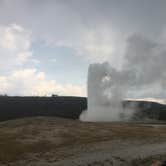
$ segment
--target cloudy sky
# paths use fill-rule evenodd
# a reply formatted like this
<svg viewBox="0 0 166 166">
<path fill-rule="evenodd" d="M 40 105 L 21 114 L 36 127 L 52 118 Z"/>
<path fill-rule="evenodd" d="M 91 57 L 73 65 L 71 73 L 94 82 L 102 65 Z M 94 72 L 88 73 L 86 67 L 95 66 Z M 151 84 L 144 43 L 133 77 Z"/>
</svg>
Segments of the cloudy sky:
<svg viewBox="0 0 166 166">
<path fill-rule="evenodd" d="M 53 94 L 66 95 L 86 96 L 86 86 L 88 65 L 91 63 L 109 61 L 112 66 L 120 69 L 124 61 L 124 56 L 126 52 L 128 38 L 133 34 L 140 34 L 149 40 L 157 41 L 164 45 L 166 40 L 166 0 L 0 0 L 0 94 L 17 95 L 49 95 Z"/>
</svg>

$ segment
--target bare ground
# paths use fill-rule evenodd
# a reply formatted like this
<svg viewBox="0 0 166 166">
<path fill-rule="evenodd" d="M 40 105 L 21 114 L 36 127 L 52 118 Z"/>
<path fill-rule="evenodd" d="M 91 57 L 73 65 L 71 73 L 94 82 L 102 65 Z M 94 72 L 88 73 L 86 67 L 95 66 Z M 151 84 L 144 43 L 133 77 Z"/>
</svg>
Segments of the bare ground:
<svg viewBox="0 0 166 166">
<path fill-rule="evenodd" d="M 91 166 L 95 165 L 98 166 L 117 165 L 128 166 L 132 165 L 135 166 L 139 165 L 144 166 L 150 166 L 153 161 L 166 159 L 166 124 L 162 122 L 134 123 L 120 123 L 116 122 L 108 123 L 86 123 L 75 120 L 57 118 L 39 117 L 37 118 L 28 118 L 8 121 L 0 123 L 0 165 L 5 166 L 7 165 L 12 166 L 46 166 L 44 165 L 53 166 Z"/>
</svg>

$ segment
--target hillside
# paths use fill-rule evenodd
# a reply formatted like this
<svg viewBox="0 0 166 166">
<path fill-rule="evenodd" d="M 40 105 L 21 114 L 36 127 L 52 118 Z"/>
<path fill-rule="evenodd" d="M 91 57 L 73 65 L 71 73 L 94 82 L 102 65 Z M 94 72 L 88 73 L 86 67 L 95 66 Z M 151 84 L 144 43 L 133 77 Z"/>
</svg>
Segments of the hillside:
<svg viewBox="0 0 166 166">
<path fill-rule="evenodd" d="M 1 96 L 0 99 L 0 121 L 25 117 L 43 116 L 60 117 L 74 119 L 78 119 L 82 111 L 87 109 L 87 98 L 81 97 L 66 97 L 62 96 L 48 97 L 9 97 Z M 134 120 L 154 119 L 161 120 L 166 120 L 166 105 L 161 104 L 153 102 L 145 101 L 137 101 L 125 100 L 127 101 L 123 101 L 123 107 L 126 108 L 134 109 L 135 113 L 132 118 Z"/>
<path fill-rule="evenodd" d="M 0 121 L 25 117 L 40 116 L 56 116 L 61 117 L 74 119 L 78 119 L 79 116 L 81 112 L 87 108 L 87 102 L 86 98 L 80 97 L 65 97 L 61 96 L 51 97 L 9 97 L 1 96 L 0 99 Z"/>
</svg>

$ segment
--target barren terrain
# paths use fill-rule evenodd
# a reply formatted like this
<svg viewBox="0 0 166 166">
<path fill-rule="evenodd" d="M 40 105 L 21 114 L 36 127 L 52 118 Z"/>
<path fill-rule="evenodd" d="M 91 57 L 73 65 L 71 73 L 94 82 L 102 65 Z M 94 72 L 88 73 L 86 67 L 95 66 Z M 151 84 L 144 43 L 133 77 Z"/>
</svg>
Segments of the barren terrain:
<svg viewBox="0 0 166 166">
<path fill-rule="evenodd" d="M 156 160 L 164 160 L 166 157 L 166 124 L 162 122 L 134 123 L 121 123 L 117 122 L 107 123 L 89 123 L 81 122 L 78 120 L 73 120 L 49 117 L 39 117 L 35 118 L 27 118 L 0 122 L 0 165 L 3 166 L 9 165 L 10 166 L 46 166 L 88 166 L 95 165 L 99 166 L 115 165 L 119 166 L 120 165 L 128 166 L 132 165 L 136 166 L 139 165 L 151 165 L 152 162 Z"/>
</svg>

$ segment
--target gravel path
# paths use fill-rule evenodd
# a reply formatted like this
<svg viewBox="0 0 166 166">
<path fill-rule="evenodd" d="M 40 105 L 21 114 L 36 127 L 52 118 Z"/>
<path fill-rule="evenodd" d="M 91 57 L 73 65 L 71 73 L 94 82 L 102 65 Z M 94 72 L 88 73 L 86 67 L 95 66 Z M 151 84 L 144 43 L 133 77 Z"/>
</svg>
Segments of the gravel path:
<svg viewBox="0 0 166 166">
<path fill-rule="evenodd" d="M 103 144 L 105 145 L 96 145 L 98 150 L 90 153 L 81 153 L 77 155 L 72 157 L 65 160 L 54 163 L 55 166 L 78 166 L 101 165 L 112 165 L 117 166 L 122 165 L 126 166 L 130 164 L 132 160 L 139 159 L 143 159 L 147 158 L 151 156 L 166 154 L 166 143 L 151 144 L 143 145 L 137 144 L 131 145 L 131 143 L 123 143 L 116 145 L 115 143 L 113 146 L 109 147 L 109 142 Z"/>
</svg>

